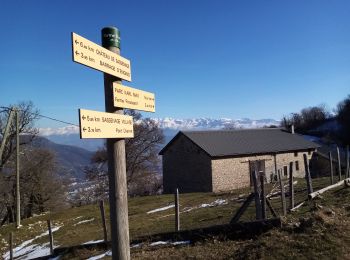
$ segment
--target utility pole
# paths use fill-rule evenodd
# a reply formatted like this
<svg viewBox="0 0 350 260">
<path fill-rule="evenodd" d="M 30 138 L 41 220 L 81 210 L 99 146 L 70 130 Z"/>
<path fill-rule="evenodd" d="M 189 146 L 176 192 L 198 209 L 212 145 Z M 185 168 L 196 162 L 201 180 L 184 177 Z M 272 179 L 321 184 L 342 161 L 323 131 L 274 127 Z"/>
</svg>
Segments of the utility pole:
<svg viewBox="0 0 350 260">
<path fill-rule="evenodd" d="M 7 138 L 9 134 L 9 132 L 12 122 L 13 118 L 15 114 L 15 111 L 11 108 L 8 119 L 3 136 L 0 147 L 0 166 L 2 162 L 2 157 L 3 153 L 6 143 Z"/>
<path fill-rule="evenodd" d="M 126 173 L 126 164 L 125 143 L 124 139 L 110 138 L 106 140 L 107 144 L 108 164 L 109 189 L 110 216 L 112 251 L 112 259 L 126 260 L 130 259 L 129 231 L 128 214 L 127 190 Z M 113 102 L 113 82 L 117 82 L 121 83 L 121 79 L 104 72 L 105 109 L 106 112 L 120 114 L 124 113 L 122 108 L 115 108 Z M 119 30 L 114 27 L 107 27 L 102 29 L 102 46 L 115 53 L 120 54 L 120 43 Z"/>
<path fill-rule="evenodd" d="M 19 109 L 17 108 L 15 108 L 16 116 L 16 226 L 17 228 L 21 227 L 21 220 L 20 201 L 20 178 L 19 159 L 19 144 L 20 140 L 19 135 Z"/>
</svg>

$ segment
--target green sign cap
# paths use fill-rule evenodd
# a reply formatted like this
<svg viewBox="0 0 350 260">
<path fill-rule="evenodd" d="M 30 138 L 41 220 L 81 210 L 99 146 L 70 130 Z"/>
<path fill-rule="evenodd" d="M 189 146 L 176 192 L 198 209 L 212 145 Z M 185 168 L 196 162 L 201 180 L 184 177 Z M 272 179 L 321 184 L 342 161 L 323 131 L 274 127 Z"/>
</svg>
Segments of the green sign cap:
<svg viewBox="0 0 350 260">
<path fill-rule="evenodd" d="M 102 29 L 102 46 L 107 48 L 110 47 L 115 47 L 120 48 L 120 34 L 119 30 L 115 27 L 106 27 Z"/>
</svg>

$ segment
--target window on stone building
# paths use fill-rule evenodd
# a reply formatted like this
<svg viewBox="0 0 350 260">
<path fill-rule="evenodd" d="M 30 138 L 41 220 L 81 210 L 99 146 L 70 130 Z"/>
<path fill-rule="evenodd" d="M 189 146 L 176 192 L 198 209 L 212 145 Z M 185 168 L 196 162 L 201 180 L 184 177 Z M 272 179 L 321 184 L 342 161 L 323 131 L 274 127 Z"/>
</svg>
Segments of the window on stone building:
<svg viewBox="0 0 350 260">
<path fill-rule="evenodd" d="M 284 176 L 288 176 L 288 167 L 286 166 L 283 167 L 284 171 Z"/>
<path fill-rule="evenodd" d="M 294 152 L 294 156 L 297 157 L 298 156 L 298 152 Z"/>
<path fill-rule="evenodd" d="M 296 171 L 299 171 L 299 162 L 297 161 L 295 161 L 295 167 Z"/>
</svg>

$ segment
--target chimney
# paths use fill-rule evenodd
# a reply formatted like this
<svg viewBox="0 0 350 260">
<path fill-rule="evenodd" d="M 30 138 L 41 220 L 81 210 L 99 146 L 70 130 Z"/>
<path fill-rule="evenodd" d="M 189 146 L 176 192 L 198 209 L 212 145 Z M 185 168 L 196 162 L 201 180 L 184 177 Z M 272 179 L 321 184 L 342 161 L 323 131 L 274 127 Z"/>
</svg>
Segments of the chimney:
<svg viewBox="0 0 350 260">
<path fill-rule="evenodd" d="M 294 134 L 295 134 L 294 127 L 294 125 L 291 125 L 291 133 Z"/>
</svg>

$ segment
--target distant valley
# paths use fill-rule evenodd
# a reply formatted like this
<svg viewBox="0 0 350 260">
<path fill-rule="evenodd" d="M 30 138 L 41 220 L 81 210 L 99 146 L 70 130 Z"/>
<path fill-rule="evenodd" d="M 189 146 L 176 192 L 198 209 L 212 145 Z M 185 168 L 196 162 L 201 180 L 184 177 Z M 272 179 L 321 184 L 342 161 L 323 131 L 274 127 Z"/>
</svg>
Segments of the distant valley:
<svg viewBox="0 0 350 260">
<path fill-rule="evenodd" d="M 58 173 L 63 176 L 71 177 L 79 179 L 84 179 L 84 168 L 90 164 L 90 160 L 94 153 L 85 149 L 72 145 L 68 145 L 58 144 L 49 140 L 49 139 L 43 137 L 37 136 L 31 144 L 31 146 L 41 148 L 45 148 L 50 150 L 55 153 L 58 166 Z"/>
</svg>

